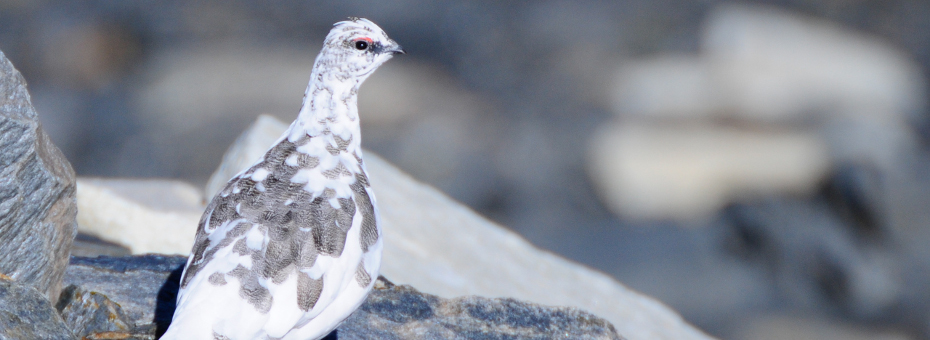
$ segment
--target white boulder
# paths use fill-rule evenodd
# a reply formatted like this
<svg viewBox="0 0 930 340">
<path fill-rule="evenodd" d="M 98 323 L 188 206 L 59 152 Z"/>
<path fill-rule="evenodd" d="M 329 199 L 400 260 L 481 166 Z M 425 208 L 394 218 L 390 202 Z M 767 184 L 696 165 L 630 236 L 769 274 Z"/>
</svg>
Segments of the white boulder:
<svg viewBox="0 0 930 340">
<path fill-rule="evenodd" d="M 79 178 L 77 183 L 78 221 L 78 230 L 127 247 L 135 254 L 154 253 L 188 255 L 192 247 L 197 225 L 204 209 L 204 205 L 201 191 L 187 183 L 174 180 L 152 179 L 123 179 Z"/>
</svg>

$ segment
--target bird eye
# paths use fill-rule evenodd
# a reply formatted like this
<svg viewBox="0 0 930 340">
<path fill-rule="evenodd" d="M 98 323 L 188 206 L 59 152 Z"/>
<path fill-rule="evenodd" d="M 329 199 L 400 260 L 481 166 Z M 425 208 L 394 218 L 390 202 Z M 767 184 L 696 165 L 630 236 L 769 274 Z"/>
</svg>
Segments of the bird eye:
<svg viewBox="0 0 930 340">
<path fill-rule="evenodd" d="M 367 41 L 361 40 L 359 40 L 355 42 L 355 48 L 359 50 L 364 50 L 368 48 L 369 47 L 369 43 Z"/>
</svg>

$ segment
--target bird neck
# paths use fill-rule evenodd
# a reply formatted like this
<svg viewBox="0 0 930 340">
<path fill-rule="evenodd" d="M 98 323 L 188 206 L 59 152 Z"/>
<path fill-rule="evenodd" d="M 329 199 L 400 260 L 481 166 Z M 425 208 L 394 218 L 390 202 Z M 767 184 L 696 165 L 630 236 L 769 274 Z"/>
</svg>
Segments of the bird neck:
<svg viewBox="0 0 930 340">
<path fill-rule="evenodd" d="M 357 101 L 357 95 L 360 82 L 352 79 L 340 79 L 334 76 L 314 71 L 304 97 L 304 101 L 297 119 L 292 126 L 289 139 L 294 140 L 300 139 L 305 135 L 315 138 L 323 138 L 335 143 L 336 136 L 343 141 L 349 141 L 348 150 L 353 151 L 360 149 L 360 128 Z"/>
</svg>

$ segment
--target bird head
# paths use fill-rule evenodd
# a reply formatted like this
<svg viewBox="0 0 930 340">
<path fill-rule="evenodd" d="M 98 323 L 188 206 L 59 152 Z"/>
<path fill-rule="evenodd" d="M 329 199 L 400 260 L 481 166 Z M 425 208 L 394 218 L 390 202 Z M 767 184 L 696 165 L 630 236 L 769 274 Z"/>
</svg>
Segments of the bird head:
<svg viewBox="0 0 930 340">
<path fill-rule="evenodd" d="M 364 18 L 350 18 L 349 20 L 336 23 L 327 36 L 320 54 L 317 59 L 314 67 L 319 77 L 332 76 L 341 81 L 356 80 L 360 83 L 382 64 L 397 54 L 405 54 L 401 46 L 391 39 L 387 35 L 379 26 Z"/>
</svg>

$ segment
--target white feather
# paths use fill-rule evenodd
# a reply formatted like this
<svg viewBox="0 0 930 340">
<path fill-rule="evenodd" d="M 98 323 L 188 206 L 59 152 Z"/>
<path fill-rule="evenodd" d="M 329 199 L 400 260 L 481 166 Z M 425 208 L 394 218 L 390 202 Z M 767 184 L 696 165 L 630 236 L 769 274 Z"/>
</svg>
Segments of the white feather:
<svg viewBox="0 0 930 340">
<path fill-rule="evenodd" d="M 284 256 L 267 253 L 271 239 L 268 233 L 276 226 L 257 221 L 275 221 L 276 209 L 255 212 L 255 203 L 248 195 L 280 196 L 281 186 L 265 186 L 264 181 L 281 176 L 273 168 L 261 167 L 264 158 L 233 178 L 233 187 L 213 199 L 220 202 L 205 213 L 198 231 L 198 240 L 182 276 L 182 286 L 172 324 L 162 339 L 278 339 L 295 340 L 318 339 L 328 334 L 362 304 L 373 285 L 380 267 L 382 246 L 380 223 L 376 205 L 372 207 L 375 216 L 364 216 L 368 211 L 357 206 L 341 254 L 320 253 L 309 267 L 288 272 L 288 268 L 267 267 L 269 262 L 253 262 L 253 256 Z M 392 53 L 368 55 L 353 49 L 342 40 L 365 35 L 384 44 L 396 44 L 376 25 L 363 18 L 349 22 L 340 22 L 330 33 L 314 68 L 298 118 L 277 142 L 303 143 L 296 151 L 319 160 L 314 166 L 298 170 L 288 180 L 311 194 L 311 199 L 322 196 L 330 189 L 336 194 L 327 201 L 334 212 L 344 211 L 339 198 L 353 199 L 360 192 L 367 193 L 369 203 L 376 204 L 372 191 L 355 191 L 356 174 L 364 174 L 364 165 L 360 163 L 361 142 L 356 95 L 358 87 L 373 70 L 391 57 Z M 306 312 L 300 308 L 299 273 L 323 282 L 318 298 Z M 370 217 L 376 221 L 378 239 L 362 241 L 363 221 Z M 300 156 L 292 153 L 283 161 L 287 166 L 298 167 Z M 243 193 L 236 181 L 247 178 L 255 183 Z M 359 283 L 357 272 L 361 266 L 371 279 Z M 283 270 L 284 275 L 259 273 L 258 268 Z M 247 218 L 233 218 L 223 221 L 230 208 L 236 215 L 249 214 Z M 301 202 L 288 199 L 274 203 L 290 207 Z M 334 60 L 354 64 L 349 67 L 330 64 Z M 312 224 L 318 227 L 337 225 L 340 219 L 323 224 Z M 305 233 L 312 228 L 301 224 L 298 229 Z M 331 170 L 344 167 L 350 175 Z M 244 202 L 226 202 L 245 196 Z M 246 250 L 236 245 L 244 239 Z M 368 246 L 367 253 L 361 249 L 363 241 Z M 311 236 L 301 242 L 315 242 Z M 298 259 L 290 258 L 288 263 L 296 264 Z"/>
</svg>

